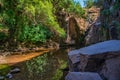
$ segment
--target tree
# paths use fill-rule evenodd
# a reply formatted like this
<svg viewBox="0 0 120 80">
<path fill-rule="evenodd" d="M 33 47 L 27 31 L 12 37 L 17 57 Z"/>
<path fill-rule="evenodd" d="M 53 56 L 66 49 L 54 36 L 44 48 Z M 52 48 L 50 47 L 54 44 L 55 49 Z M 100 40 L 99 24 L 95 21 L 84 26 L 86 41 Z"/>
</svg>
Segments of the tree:
<svg viewBox="0 0 120 80">
<path fill-rule="evenodd" d="M 91 8 L 92 6 L 101 7 L 103 6 L 103 1 L 105 0 L 84 0 L 85 7 L 87 8 Z"/>
<path fill-rule="evenodd" d="M 51 0 L 52 4 L 53 4 L 55 9 L 55 13 L 58 13 L 64 9 L 66 12 L 72 14 L 76 15 L 80 17 L 84 17 L 85 11 L 81 6 L 79 2 L 75 2 L 74 0 L 54 0 L 56 1 L 52 0 Z"/>
<path fill-rule="evenodd" d="M 94 0 L 84 0 L 85 6 L 87 8 L 91 8 L 94 4 Z"/>
<path fill-rule="evenodd" d="M 38 0 L 2 0 L 1 2 L 3 5 L 3 9 L 2 14 L 4 18 L 4 25 L 8 27 L 9 29 L 9 45 L 12 46 L 13 46 L 13 43 L 16 43 L 17 45 L 18 38 L 26 28 L 25 29 L 26 25 L 28 27 L 27 29 L 33 29 L 31 30 L 35 31 L 37 25 L 37 27 L 41 24 L 45 26 L 51 30 L 53 32 L 54 32 L 61 37 L 65 36 L 65 33 L 63 29 L 61 28 L 60 27 L 57 21 L 56 22 L 56 17 L 55 17 L 52 3 L 50 1 Z M 37 38 L 39 34 L 36 34 Z M 27 36 L 28 37 L 31 35 Z M 28 31 L 29 34 L 29 30 Z"/>
</svg>

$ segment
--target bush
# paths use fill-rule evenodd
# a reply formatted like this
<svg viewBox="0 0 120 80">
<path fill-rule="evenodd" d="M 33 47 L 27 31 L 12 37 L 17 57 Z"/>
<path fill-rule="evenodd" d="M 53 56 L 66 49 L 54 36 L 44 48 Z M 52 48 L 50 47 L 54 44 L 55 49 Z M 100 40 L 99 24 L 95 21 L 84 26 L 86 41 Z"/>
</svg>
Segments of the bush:
<svg viewBox="0 0 120 80">
<path fill-rule="evenodd" d="M 61 28 L 56 20 L 56 16 L 54 14 L 54 8 L 53 4 L 49 1 L 35 0 L 31 1 L 25 3 L 27 4 L 23 4 L 25 5 L 24 10 L 26 10 L 26 12 L 25 12 L 28 18 L 31 22 L 35 22 L 44 24 L 45 25 L 52 31 L 53 31 L 61 37 L 64 37 L 66 34 L 64 30 L 64 29 Z M 23 0 L 25 1 L 27 0 Z M 34 1 L 34 5 L 33 3 Z"/>
<path fill-rule="evenodd" d="M 85 17 L 85 10 L 81 7 L 80 3 L 77 3 L 73 2 L 73 3 L 67 10 L 68 12 L 73 13 L 79 16 L 80 17 Z"/>
<path fill-rule="evenodd" d="M 90 7 L 94 6 L 94 0 L 86 0 L 84 1 L 85 5 L 86 8 L 92 8 Z"/>
<path fill-rule="evenodd" d="M 49 29 L 42 25 L 43 24 L 38 24 L 40 25 L 34 26 L 35 25 L 29 26 L 27 25 L 23 27 L 22 31 L 21 32 L 18 37 L 19 41 L 32 42 L 32 43 L 41 42 L 46 42 L 46 39 L 50 38 L 52 34 L 49 30 Z"/>
<path fill-rule="evenodd" d="M 8 36 L 3 32 L 0 32 L 0 41 L 5 41 L 6 40 Z"/>
<path fill-rule="evenodd" d="M 110 14 L 110 9 L 106 9 L 102 11 L 101 14 L 105 16 L 109 16 Z"/>
</svg>

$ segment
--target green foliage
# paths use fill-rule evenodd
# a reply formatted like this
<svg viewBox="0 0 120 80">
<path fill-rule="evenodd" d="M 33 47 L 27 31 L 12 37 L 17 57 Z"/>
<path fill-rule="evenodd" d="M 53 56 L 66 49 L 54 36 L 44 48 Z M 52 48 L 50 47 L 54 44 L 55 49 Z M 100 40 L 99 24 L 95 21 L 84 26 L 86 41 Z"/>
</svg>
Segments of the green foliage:
<svg viewBox="0 0 120 80">
<path fill-rule="evenodd" d="M 2 0 L 3 8 L 2 15 L 3 17 L 1 18 L 0 16 L 0 20 L 2 20 L 3 18 L 4 25 L 8 27 L 9 29 L 9 39 L 10 39 L 14 42 L 15 40 L 19 40 L 27 42 L 34 42 L 34 43 L 39 41 L 41 42 L 45 42 L 50 32 L 54 32 L 61 37 L 64 37 L 65 35 L 65 31 L 61 28 L 60 27 L 57 21 L 56 20 L 56 16 L 54 14 L 54 8 L 51 2 L 50 1 L 36 0 L 14 0 L 16 1 L 12 0 Z M 39 25 L 41 24 L 46 26 L 46 27 Z M 47 28 L 49 28 L 50 31 L 49 32 Z"/>
<path fill-rule="evenodd" d="M 110 14 L 110 9 L 106 9 L 102 11 L 101 14 L 105 16 L 109 16 Z"/>
<path fill-rule="evenodd" d="M 94 6 L 94 0 L 84 0 L 85 6 L 87 8 L 92 8 L 90 7 Z"/>
<path fill-rule="evenodd" d="M 8 37 L 4 32 L 0 32 L 0 41 L 3 41 L 7 39 Z"/>
<path fill-rule="evenodd" d="M 63 28 L 60 27 L 58 22 L 57 21 L 56 16 L 57 18 L 56 14 L 61 11 L 64 10 L 69 13 L 71 14 L 75 14 L 79 16 L 80 17 L 84 17 L 85 11 L 81 6 L 80 3 L 73 2 L 75 1 L 73 0 L 55 0 L 57 1 L 51 0 L 1 0 L 0 3 L 0 8 L 2 3 L 2 10 L 0 16 L 0 24 L 4 24 L 3 25 L 8 27 L 9 31 L 8 33 L 10 43 L 12 42 L 17 43 L 17 41 L 30 42 L 34 43 L 39 42 L 45 42 L 51 35 L 49 34 L 53 33 L 54 35 L 52 36 L 56 35 L 60 37 L 65 37 L 66 35 L 66 34 Z"/>
<path fill-rule="evenodd" d="M 0 24 L 0 30 L 4 29 L 3 28 L 2 24 Z"/>
<path fill-rule="evenodd" d="M 103 4 L 103 1 L 105 0 L 94 0 L 94 5 L 97 7 L 102 8 Z"/>
<path fill-rule="evenodd" d="M 115 11 L 118 11 L 120 7 L 120 3 L 117 3 L 117 1 L 114 5 L 113 7 L 112 5 L 112 9 L 111 11 L 114 15 Z"/>
<path fill-rule="evenodd" d="M 60 80 L 63 75 L 63 72 L 59 69 L 57 69 L 56 72 L 55 76 L 51 79 L 53 80 Z"/>
<path fill-rule="evenodd" d="M 38 0 L 28 1 L 28 2 L 25 0 L 23 5 L 25 5 L 24 10 L 27 10 L 25 12 L 27 16 L 28 14 L 29 21 L 30 19 L 32 23 L 37 24 L 41 23 L 45 25 L 49 28 L 52 30 L 50 31 L 55 31 L 60 37 L 64 37 L 65 35 L 65 31 L 61 28 L 60 27 L 57 21 L 56 22 L 56 18 L 53 12 L 54 8 L 51 2 L 50 1 L 46 1 Z"/>
<path fill-rule="evenodd" d="M 40 24 L 36 26 L 33 26 L 35 25 L 29 26 L 27 25 L 23 27 L 23 28 L 20 34 L 19 35 L 18 39 L 21 41 L 28 42 L 34 42 L 32 43 L 41 42 L 46 42 L 46 39 L 50 38 L 51 34 L 51 32 L 44 26 Z"/>
<path fill-rule="evenodd" d="M 45 68 L 48 64 L 47 63 L 47 54 L 42 55 L 44 56 L 40 56 L 36 58 L 35 58 L 31 61 L 27 61 L 26 64 L 27 70 L 28 68 L 29 73 L 39 74 L 43 75 L 40 73 L 44 73 L 45 72 Z"/>
<path fill-rule="evenodd" d="M 54 5 L 55 11 L 56 14 L 63 10 L 71 14 L 74 14 L 79 16 L 80 17 L 84 17 L 85 10 L 82 8 L 79 2 L 75 2 L 74 0 L 55 0 L 57 1 L 51 0 L 52 4 Z"/>
<path fill-rule="evenodd" d="M 62 69 L 65 69 L 67 66 L 67 62 L 66 62 L 63 60 L 59 60 L 59 64 L 60 64 L 59 68 L 56 70 L 56 74 L 52 77 L 52 80 L 59 80 L 63 77 L 63 73 Z"/>
<path fill-rule="evenodd" d="M 68 7 L 68 12 L 73 13 L 79 16 L 80 17 L 84 17 L 85 11 L 81 6 L 80 3 L 74 3 L 76 2 L 72 3 L 72 5 L 70 5 L 69 9 Z"/>
<path fill-rule="evenodd" d="M 85 7 L 87 8 L 91 8 L 93 6 L 97 7 L 102 8 L 103 4 L 103 1 L 105 0 L 84 0 Z"/>
<path fill-rule="evenodd" d="M 114 21 L 113 22 L 114 27 L 115 26 L 117 30 L 119 35 L 120 35 L 120 22 Z"/>
</svg>

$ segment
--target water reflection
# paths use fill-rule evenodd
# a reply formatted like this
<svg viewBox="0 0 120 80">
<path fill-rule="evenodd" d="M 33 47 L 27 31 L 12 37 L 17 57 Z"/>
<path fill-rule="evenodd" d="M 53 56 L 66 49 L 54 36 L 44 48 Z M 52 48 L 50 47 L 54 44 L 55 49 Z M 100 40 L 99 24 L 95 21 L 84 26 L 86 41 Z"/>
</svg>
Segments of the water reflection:
<svg viewBox="0 0 120 80">
<path fill-rule="evenodd" d="M 15 66 L 20 68 L 21 70 L 21 72 L 17 74 L 15 74 L 13 78 L 9 80 L 61 80 L 61 78 L 63 75 L 62 69 L 64 69 L 67 65 L 67 50 L 57 50 L 59 51 L 50 52 L 41 56 L 39 56 L 35 58 L 34 58 L 31 60 L 15 65 Z"/>
</svg>

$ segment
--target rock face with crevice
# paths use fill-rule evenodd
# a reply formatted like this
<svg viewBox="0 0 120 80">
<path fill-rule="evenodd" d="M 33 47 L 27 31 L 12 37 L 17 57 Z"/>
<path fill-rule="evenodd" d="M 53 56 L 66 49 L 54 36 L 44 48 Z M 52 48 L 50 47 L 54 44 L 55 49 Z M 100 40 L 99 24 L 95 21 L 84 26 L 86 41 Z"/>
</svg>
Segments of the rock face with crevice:
<svg viewBox="0 0 120 80">
<path fill-rule="evenodd" d="M 74 45 L 83 44 L 84 40 L 85 32 L 87 28 L 89 23 L 87 22 L 85 18 L 79 17 L 74 14 L 67 13 L 67 12 L 63 10 L 57 14 L 59 14 L 57 17 L 59 24 L 62 28 L 64 28 L 65 31 L 67 35 L 66 34 L 66 39 L 62 40 L 60 40 L 62 45 L 64 42 L 65 44 L 70 45 Z M 80 40 L 81 39 L 83 40 Z"/>
<path fill-rule="evenodd" d="M 102 42 L 86 47 L 76 50 L 71 51 L 68 53 L 69 61 L 69 67 L 71 72 L 92 72 L 99 73 L 102 79 L 104 80 L 108 79 L 106 80 L 120 80 L 120 78 L 119 73 L 120 75 L 120 68 L 119 70 L 120 64 L 120 40 L 111 40 Z M 73 80 L 72 78 L 71 80 Z"/>
<path fill-rule="evenodd" d="M 100 13 L 101 12 L 100 8 L 91 7 L 87 12 L 88 12 L 88 20 L 89 24 L 86 32 L 85 40 L 85 44 L 88 45 L 99 42 L 107 40 L 105 31 L 103 27 L 102 26 L 101 18 Z"/>
<path fill-rule="evenodd" d="M 84 38 L 85 35 L 84 35 L 87 28 L 87 21 L 86 23 L 85 19 L 76 17 L 77 16 L 72 15 L 68 17 L 67 18 L 67 22 L 66 27 L 67 27 L 66 31 L 67 33 L 66 43 L 69 44 L 73 44 L 77 45 L 80 44 L 84 44 L 82 43 L 83 41 L 84 40 L 81 41 L 80 39 Z"/>
</svg>

